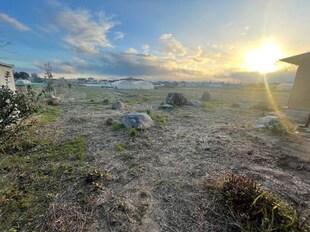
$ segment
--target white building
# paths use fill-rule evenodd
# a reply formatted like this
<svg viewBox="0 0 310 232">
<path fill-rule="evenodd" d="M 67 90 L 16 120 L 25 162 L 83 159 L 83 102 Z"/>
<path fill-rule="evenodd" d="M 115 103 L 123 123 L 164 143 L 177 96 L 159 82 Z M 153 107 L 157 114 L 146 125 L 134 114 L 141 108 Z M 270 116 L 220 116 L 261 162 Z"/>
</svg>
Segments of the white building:
<svg viewBox="0 0 310 232">
<path fill-rule="evenodd" d="M 13 69 L 14 65 L 4 63 L 0 62 L 0 87 L 8 85 L 9 88 L 14 91 L 16 90 L 14 79 L 13 73 Z M 5 77 L 7 72 L 9 72 L 8 84 L 6 81 Z"/>
<path fill-rule="evenodd" d="M 118 89 L 154 89 L 154 85 L 151 82 L 142 80 L 124 80 L 116 82 L 115 83 L 115 87 Z"/>
</svg>

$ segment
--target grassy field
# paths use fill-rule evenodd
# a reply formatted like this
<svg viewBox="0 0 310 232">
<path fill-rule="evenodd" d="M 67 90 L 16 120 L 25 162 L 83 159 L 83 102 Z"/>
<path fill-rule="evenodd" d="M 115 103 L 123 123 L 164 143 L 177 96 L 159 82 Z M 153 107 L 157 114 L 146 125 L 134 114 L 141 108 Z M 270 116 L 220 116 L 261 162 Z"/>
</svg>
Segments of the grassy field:
<svg viewBox="0 0 310 232">
<path fill-rule="evenodd" d="M 171 110 L 164 110 L 159 107 L 164 100 L 168 92 L 182 92 L 189 100 L 199 100 L 204 89 L 184 88 L 145 90 L 118 90 L 79 86 L 59 91 L 63 99 L 60 106 L 49 106 L 30 120 L 27 129 L 11 142 L 0 147 L 1 158 L 0 167 L 0 231 L 242 231 L 255 231 L 259 229 L 248 227 L 221 204 L 223 186 L 218 184 L 220 179 L 229 173 L 251 177 L 263 189 L 256 192 L 266 191 L 273 195 L 276 200 L 271 204 L 278 204 L 288 209 L 281 220 L 294 223 L 295 228 L 288 226 L 286 231 L 307 231 L 305 215 L 309 209 L 310 190 L 310 162 L 298 157 L 308 157 L 309 138 L 290 132 L 284 135 L 275 134 L 268 130 L 254 130 L 251 125 L 257 119 L 270 112 L 253 108 L 258 103 L 268 103 L 272 110 L 271 98 L 279 108 L 286 105 L 289 92 L 274 92 L 267 94 L 264 89 L 210 89 L 212 100 L 197 107 L 191 106 L 177 107 Z M 121 114 L 133 111 L 148 112 L 154 122 L 154 126 L 147 130 L 141 131 L 124 128 L 121 123 Z M 120 110 L 111 110 L 111 104 L 115 99 L 122 101 L 126 107 Z M 105 124 L 108 117 L 113 119 L 112 125 Z M 294 216 L 295 209 L 302 213 L 300 217 Z M 264 197 L 265 192 L 260 198 L 269 203 Z M 231 107 L 238 102 L 240 107 Z M 268 221 L 269 227 L 274 222 Z"/>
</svg>

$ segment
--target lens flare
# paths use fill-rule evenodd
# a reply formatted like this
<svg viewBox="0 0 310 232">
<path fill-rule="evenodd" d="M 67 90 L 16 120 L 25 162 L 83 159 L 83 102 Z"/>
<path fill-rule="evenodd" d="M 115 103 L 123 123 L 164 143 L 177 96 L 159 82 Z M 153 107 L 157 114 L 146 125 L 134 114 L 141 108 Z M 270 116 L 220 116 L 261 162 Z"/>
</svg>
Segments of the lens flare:
<svg viewBox="0 0 310 232">
<path fill-rule="evenodd" d="M 245 66 L 248 71 L 259 72 L 263 74 L 276 71 L 277 70 L 277 66 L 275 64 L 276 62 L 282 55 L 281 49 L 279 47 L 274 41 L 270 40 L 265 42 L 258 47 L 248 51 L 245 55 L 244 60 L 245 58 Z"/>
</svg>

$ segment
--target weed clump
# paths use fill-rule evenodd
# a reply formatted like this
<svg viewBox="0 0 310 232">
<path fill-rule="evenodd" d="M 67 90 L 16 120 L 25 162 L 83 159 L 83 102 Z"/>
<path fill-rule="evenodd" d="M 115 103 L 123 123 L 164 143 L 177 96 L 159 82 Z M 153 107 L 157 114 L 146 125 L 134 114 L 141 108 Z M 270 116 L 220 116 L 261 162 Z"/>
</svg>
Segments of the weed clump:
<svg viewBox="0 0 310 232">
<path fill-rule="evenodd" d="M 120 141 L 117 145 L 117 149 L 118 151 L 122 151 L 124 148 L 123 149 L 123 145 Z"/>
<path fill-rule="evenodd" d="M 134 128 L 130 128 L 129 130 L 129 134 L 131 137 L 135 137 L 137 134 L 137 130 Z"/>
<path fill-rule="evenodd" d="M 112 128 L 114 131 L 119 130 L 124 127 L 122 123 L 117 121 L 114 121 L 112 124 Z"/>
<path fill-rule="evenodd" d="M 158 122 L 162 125 L 166 125 L 167 123 L 167 116 L 164 114 L 159 113 L 152 111 L 153 112 L 148 113 L 151 118 L 153 121 Z"/>
<path fill-rule="evenodd" d="M 244 231 L 275 231 L 279 232 L 286 231 L 308 231 L 299 222 L 296 211 L 283 201 L 274 196 L 273 194 L 260 188 L 256 181 L 249 177 L 244 175 L 229 174 L 225 176 L 223 181 L 216 186 L 216 192 L 220 197 L 223 205 L 232 215 L 237 221 L 238 226 Z"/>
<path fill-rule="evenodd" d="M 285 125 L 279 121 L 275 121 L 273 122 L 272 122 L 266 125 L 266 127 L 272 134 L 277 135 L 287 135 L 289 131 L 289 128 Z"/>
</svg>

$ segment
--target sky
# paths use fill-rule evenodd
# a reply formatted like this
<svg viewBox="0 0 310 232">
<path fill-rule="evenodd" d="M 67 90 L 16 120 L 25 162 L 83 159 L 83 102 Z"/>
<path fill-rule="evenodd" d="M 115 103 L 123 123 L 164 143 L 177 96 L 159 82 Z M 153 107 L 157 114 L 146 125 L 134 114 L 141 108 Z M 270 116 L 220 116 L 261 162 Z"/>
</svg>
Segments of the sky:
<svg viewBox="0 0 310 232">
<path fill-rule="evenodd" d="M 310 27 L 306 22 L 310 22 L 310 0 L 197 0 L 193 1 L 167 0 L 112 0 L 94 0 L 90 1 L 80 0 L 2 0 L 0 10 L 0 45 L 8 44 L 0 49 L 0 62 L 15 64 L 15 71 L 44 74 L 44 63 L 50 62 L 55 77 L 75 78 L 80 77 L 93 77 L 103 79 L 114 79 L 130 76 L 153 80 L 255 82 L 263 80 L 261 70 L 271 71 L 267 75 L 271 81 L 283 82 L 292 81 L 295 69 L 278 62 L 269 69 L 254 69 L 265 65 L 267 57 L 276 59 L 307 52 L 310 44 Z M 272 43 L 271 49 L 264 45 Z"/>
</svg>

